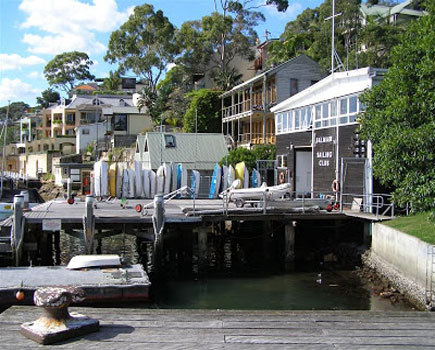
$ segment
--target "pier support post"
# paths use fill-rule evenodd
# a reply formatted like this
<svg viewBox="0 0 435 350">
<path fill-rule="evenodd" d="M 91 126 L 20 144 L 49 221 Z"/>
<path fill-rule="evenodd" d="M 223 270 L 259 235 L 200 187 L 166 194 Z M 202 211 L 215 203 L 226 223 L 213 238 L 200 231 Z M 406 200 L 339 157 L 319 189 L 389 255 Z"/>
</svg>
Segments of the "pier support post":
<svg viewBox="0 0 435 350">
<path fill-rule="evenodd" d="M 57 231 L 53 233 L 54 239 L 55 259 L 55 265 L 60 265 L 61 263 L 61 258 L 60 239 L 60 231 Z"/>
<path fill-rule="evenodd" d="M 72 185 L 71 178 L 67 178 L 67 199 L 73 198 L 72 197 Z"/>
<path fill-rule="evenodd" d="M 23 196 L 23 200 L 22 207 L 23 210 L 28 210 L 29 208 L 29 192 L 26 190 L 24 190 L 20 192 L 20 195 Z"/>
<path fill-rule="evenodd" d="M 207 270 L 208 258 L 208 243 L 207 239 L 208 233 L 208 228 L 205 226 L 200 226 L 198 229 L 198 239 L 199 261 L 199 266 L 198 264 L 200 274 L 204 274 Z"/>
<path fill-rule="evenodd" d="M 20 266 L 21 257 L 23 245 L 23 239 L 24 231 L 22 226 L 23 224 L 23 209 L 24 195 L 14 195 L 14 205 L 12 235 L 12 246 L 14 254 L 15 265 Z"/>
<path fill-rule="evenodd" d="M 91 194 L 86 197 L 86 215 L 84 219 L 84 230 L 85 252 L 87 254 L 91 254 L 93 250 L 93 245 L 95 225 L 94 208 L 94 198 Z"/>
<path fill-rule="evenodd" d="M 294 270 L 295 266 L 295 228 L 292 224 L 288 224 L 286 225 L 285 226 L 285 269 L 286 271 L 290 271 Z"/>
<path fill-rule="evenodd" d="M 164 226 L 164 199 L 162 194 L 159 194 L 154 196 L 154 211 L 152 217 L 153 226 L 154 230 L 154 234 L 156 238 L 162 233 Z"/>
<path fill-rule="evenodd" d="M 363 225 L 364 225 L 363 230 L 363 243 L 368 246 L 370 247 L 371 245 L 371 240 L 372 224 L 371 222 L 367 222 L 365 221 Z"/>
</svg>

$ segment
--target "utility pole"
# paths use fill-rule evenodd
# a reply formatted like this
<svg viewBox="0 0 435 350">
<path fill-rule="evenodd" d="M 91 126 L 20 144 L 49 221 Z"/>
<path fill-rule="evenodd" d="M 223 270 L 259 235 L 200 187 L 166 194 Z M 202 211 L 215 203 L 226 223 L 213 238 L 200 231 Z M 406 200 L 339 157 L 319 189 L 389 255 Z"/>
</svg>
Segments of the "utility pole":
<svg viewBox="0 0 435 350">
<path fill-rule="evenodd" d="M 7 131 L 8 121 L 10 106 L 10 100 L 8 100 L 7 112 L 5 118 L 3 132 L 4 132 L 3 139 L 2 161 L 1 168 L 0 190 L 0 198 L 2 198 L 3 192 L 4 169 L 5 159 L 5 153 L 7 138 Z"/>
</svg>

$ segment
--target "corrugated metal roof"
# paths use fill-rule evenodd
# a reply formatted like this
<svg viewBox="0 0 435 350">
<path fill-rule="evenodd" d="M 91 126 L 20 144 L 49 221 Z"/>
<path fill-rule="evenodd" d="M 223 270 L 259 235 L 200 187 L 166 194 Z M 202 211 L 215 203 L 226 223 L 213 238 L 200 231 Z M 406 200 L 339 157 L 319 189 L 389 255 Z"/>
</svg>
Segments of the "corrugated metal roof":
<svg viewBox="0 0 435 350">
<path fill-rule="evenodd" d="M 101 95 L 103 96 L 91 95 L 76 95 L 71 102 L 66 108 L 77 108 L 86 105 L 93 106 L 93 100 L 97 98 L 100 102 L 100 106 L 120 106 L 121 99 L 129 106 L 133 106 L 132 100 L 132 96 L 127 96 L 121 95 L 117 96 Z"/>
<path fill-rule="evenodd" d="M 167 162 L 182 163 L 186 168 L 191 169 L 195 168 L 200 169 L 213 169 L 215 163 L 220 161 L 227 153 L 227 149 L 223 134 L 213 133 L 169 133 L 149 132 L 145 135 L 138 135 L 138 137 L 148 141 L 148 148 L 151 161 L 151 169 L 157 169 L 162 162 Z M 173 135 L 175 139 L 175 147 L 166 147 L 164 135 Z M 145 145 L 144 140 L 138 144 Z"/>
</svg>

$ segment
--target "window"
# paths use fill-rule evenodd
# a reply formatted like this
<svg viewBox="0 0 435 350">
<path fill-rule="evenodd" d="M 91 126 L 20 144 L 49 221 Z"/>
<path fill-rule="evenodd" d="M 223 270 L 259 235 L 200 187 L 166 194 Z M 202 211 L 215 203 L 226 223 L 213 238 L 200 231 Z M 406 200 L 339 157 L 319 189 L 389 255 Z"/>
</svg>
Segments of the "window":
<svg viewBox="0 0 435 350">
<path fill-rule="evenodd" d="M 74 125 L 75 123 L 75 114 L 73 113 L 67 113 L 65 117 L 66 124 L 69 125 Z"/>
<path fill-rule="evenodd" d="M 286 111 L 283 115 L 283 130 L 284 132 L 288 131 L 288 114 Z"/>
<path fill-rule="evenodd" d="M 125 114 L 114 114 L 114 116 L 112 118 L 112 124 L 113 130 L 118 131 L 127 131 L 127 115 Z"/>
<path fill-rule="evenodd" d="M 90 133 L 89 129 L 82 129 L 82 135 L 89 135 Z"/>
<path fill-rule="evenodd" d="M 353 96 L 349 98 L 349 113 L 356 113 L 357 111 L 357 97 L 355 96 Z"/>
<path fill-rule="evenodd" d="M 290 96 L 292 96 L 298 93 L 299 92 L 298 87 L 298 79 L 292 78 L 290 80 Z"/>
<path fill-rule="evenodd" d="M 64 167 L 66 168 L 63 168 L 63 173 L 66 177 L 68 174 L 68 168 Z"/>
<path fill-rule="evenodd" d="M 327 119 L 328 117 L 328 104 L 326 103 L 325 102 L 322 106 L 322 119 Z"/>
<path fill-rule="evenodd" d="M 48 144 L 44 144 L 43 146 L 43 150 L 46 151 L 49 149 L 49 145 Z"/>
<path fill-rule="evenodd" d="M 175 136 L 173 135 L 164 135 L 165 147 L 176 147 L 175 138 Z"/>
<path fill-rule="evenodd" d="M 127 104 L 124 99 L 120 99 L 119 102 L 119 106 L 127 106 Z"/>
<path fill-rule="evenodd" d="M 101 103 L 99 99 L 96 98 L 92 100 L 92 104 L 95 105 L 100 105 Z"/>
<path fill-rule="evenodd" d="M 335 100 L 331 102 L 330 103 L 330 115 L 332 116 L 336 116 L 337 114 L 337 101 Z"/>
<path fill-rule="evenodd" d="M 345 98 L 340 100 L 340 114 L 347 114 L 347 98 Z"/>
</svg>

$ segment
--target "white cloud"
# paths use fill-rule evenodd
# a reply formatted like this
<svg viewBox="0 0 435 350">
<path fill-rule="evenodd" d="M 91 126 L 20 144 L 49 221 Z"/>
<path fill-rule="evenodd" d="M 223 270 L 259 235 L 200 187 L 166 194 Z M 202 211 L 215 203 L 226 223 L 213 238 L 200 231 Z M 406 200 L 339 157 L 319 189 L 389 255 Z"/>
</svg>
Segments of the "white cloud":
<svg viewBox="0 0 435 350">
<path fill-rule="evenodd" d="M 84 51 L 88 53 L 98 53 L 102 52 L 106 49 L 105 45 L 96 39 L 95 33 L 105 33 L 113 31 L 126 21 L 132 10 L 130 8 L 124 12 L 119 12 L 115 0 L 94 0 L 91 4 L 76 0 L 44 0 L 43 7 L 40 0 L 23 0 L 19 7 L 21 11 L 26 13 L 27 17 L 21 27 L 27 29 L 33 28 L 44 32 L 41 34 L 24 34 L 23 41 L 29 45 L 29 51 L 36 53 L 53 54 L 58 54 L 62 52 L 75 50 Z"/>
<path fill-rule="evenodd" d="M 28 76 L 29 78 L 33 79 L 37 79 L 42 77 L 42 74 L 40 72 L 36 71 L 33 71 L 29 73 Z"/>
<path fill-rule="evenodd" d="M 0 100 L 22 101 L 28 99 L 34 99 L 40 94 L 40 90 L 34 88 L 29 84 L 24 82 L 17 78 L 15 79 L 3 78 L 0 83 Z"/>
<path fill-rule="evenodd" d="M 23 57 L 17 54 L 0 54 L 0 71 L 13 70 L 20 69 L 25 66 L 31 66 L 41 64 L 45 64 L 46 62 L 45 60 L 37 56 L 32 55 L 27 57 Z"/>
</svg>

